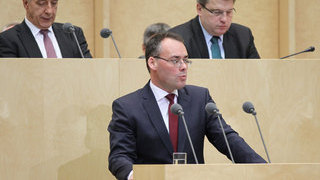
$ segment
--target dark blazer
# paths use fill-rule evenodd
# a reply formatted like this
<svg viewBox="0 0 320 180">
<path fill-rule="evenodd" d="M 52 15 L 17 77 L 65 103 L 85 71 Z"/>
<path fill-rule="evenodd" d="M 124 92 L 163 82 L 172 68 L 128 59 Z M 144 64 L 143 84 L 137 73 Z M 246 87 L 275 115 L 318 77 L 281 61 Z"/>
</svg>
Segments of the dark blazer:
<svg viewBox="0 0 320 180">
<path fill-rule="evenodd" d="M 225 58 L 256 58 L 254 59 L 260 58 L 254 43 L 254 39 L 252 33 L 250 29 L 244 26 L 238 24 L 232 23 L 228 31 L 224 34 L 223 39 L 223 46 L 225 53 Z M 207 46 L 204 35 L 199 22 L 199 18 L 197 15 L 195 18 L 183 24 L 177 26 L 169 30 L 178 34 L 182 36 L 190 58 L 209 58 L 209 54 Z"/>
<path fill-rule="evenodd" d="M 0 34 L 0 57 L 15 57 L 36 58 L 42 58 L 42 55 L 35 39 L 31 31 L 24 21 L 21 24 L 17 25 L 10 29 Z M 60 48 L 61 52 L 63 58 L 81 58 L 81 55 L 79 51 L 75 40 L 72 33 L 68 33 L 64 32 L 62 28 L 63 24 L 59 23 L 54 23 L 52 26 L 55 35 Z M 89 50 L 88 51 L 88 46 L 82 30 L 78 27 L 75 27 L 75 33 L 76 35 L 83 53 L 84 57 L 88 58 L 92 57 Z"/>
<path fill-rule="evenodd" d="M 132 169 L 132 164 L 172 164 L 172 159 L 173 149 L 168 132 L 153 93 L 148 82 L 144 88 L 138 90 L 132 93 L 115 100 L 112 106 L 113 112 L 112 119 L 109 125 L 108 130 L 110 134 L 109 170 L 120 180 L 127 178 L 128 174 Z M 205 109 L 206 103 L 212 101 L 208 89 L 200 87 L 187 85 L 182 89 L 178 90 L 178 103 L 182 106 L 185 113 L 185 118 L 194 147 L 199 163 L 204 163 L 204 157 L 203 152 L 205 135 L 218 150 L 229 158 L 228 152 L 219 123 L 217 117 L 207 116 Z M 244 140 L 222 119 L 223 125 L 236 163 L 265 163 L 266 161 L 253 151 Z M 196 163 L 181 119 L 179 117 L 178 138 L 178 152 L 187 152 L 187 163 Z"/>
</svg>

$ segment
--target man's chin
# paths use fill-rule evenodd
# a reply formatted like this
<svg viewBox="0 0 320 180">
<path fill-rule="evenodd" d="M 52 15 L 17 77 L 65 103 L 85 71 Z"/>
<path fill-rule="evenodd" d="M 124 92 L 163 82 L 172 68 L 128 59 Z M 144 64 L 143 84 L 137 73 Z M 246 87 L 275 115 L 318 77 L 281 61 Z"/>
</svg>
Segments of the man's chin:
<svg viewBox="0 0 320 180">
<path fill-rule="evenodd" d="M 177 89 L 181 89 L 185 87 L 186 83 L 184 82 L 185 83 L 180 83 L 177 87 Z"/>
<path fill-rule="evenodd" d="M 54 23 L 52 22 L 48 22 L 44 23 L 40 23 L 40 27 L 42 27 L 39 29 L 46 29 L 50 28 L 50 26 Z"/>
</svg>

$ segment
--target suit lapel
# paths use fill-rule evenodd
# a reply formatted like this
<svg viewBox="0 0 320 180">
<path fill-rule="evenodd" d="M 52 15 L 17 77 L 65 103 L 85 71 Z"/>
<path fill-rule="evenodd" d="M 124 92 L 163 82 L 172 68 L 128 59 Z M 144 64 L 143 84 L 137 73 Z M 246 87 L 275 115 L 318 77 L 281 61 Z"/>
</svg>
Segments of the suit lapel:
<svg viewBox="0 0 320 180">
<path fill-rule="evenodd" d="M 71 44 L 72 40 L 70 39 L 70 35 L 72 34 L 66 33 L 64 32 L 61 24 L 54 23 L 52 26 L 53 30 L 59 46 L 61 53 L 63 58 L 70 58 L 74 57 L 73 55 L 72 42 Z"/>
<path fill-rule="evenodd" d="M 193 32 L 194 38 L 196 44 L 195 46 L 200 54 L 199 54 L 201 58 L 209 58 L 208 49 L 207 51 L 207 46 L 204 35 L 203 34 L 199 20 L 199 16 L 196 16 L 192 21 Z"/>
<path fill-rule="evenodd" d="M 225 56 L 226 60 L 228 58 L 239 58 L 239 55 L 237 54 L 238 50 L 236 46 L 237 43 L 235 43 L 235 37 L 234 39 L 232 32 L 231 34 L 229 29 L 224 35 L 223 38 L 223 47 L 225 52 Z"/>
<path fill-rule="evenodd" d="M 174 153 L 173 152 L 173 147 L 171 143 L 170 137 L 166 127 L 159 108 L 152 91 L 149 85 L 149 83 L 148 82 L 144 88 L 143 87 L 142 94 L 142 99 L 143 97 L 142 103 L 147 112 L 149 121 L 152 123 L 156 131 L 160 138 L 161 138 L 162 142 L 170 154 Z"/>
<path fill-rule="evenodd" d="M 24 20 L 21 24 L 20 28 L 18 30 L 18 36 L 20 39 L 23 45 L 26 50 L 27 54 L 28 57 L 33 58 L 42 58 L 42 55 L 38 45 L 31 31 L 27 25 L 26 24 Z"/>
<path fill-rule="evenodd" d="M 178 91 L 178 103 L 182 106 L 184 113 L 185 120 L 188 127 L 189 127 L 188 125 L 190 121 L 191 120 L 188 120 L 192 118 L 191 109 L 192 108 L 190 102 L 191 100 L 189 95 L 185 88 L 184 88 Z M 184 152 L 185 150 L 185 146 L 188 145 L 189 141 L 188 141 L 186 132 L 183 121 L 181 117 L 179 117 L 178 140 L 178 152 Z M 188 129 L 189 131 L 190 134 L 190 129 Z"/>
</svg>

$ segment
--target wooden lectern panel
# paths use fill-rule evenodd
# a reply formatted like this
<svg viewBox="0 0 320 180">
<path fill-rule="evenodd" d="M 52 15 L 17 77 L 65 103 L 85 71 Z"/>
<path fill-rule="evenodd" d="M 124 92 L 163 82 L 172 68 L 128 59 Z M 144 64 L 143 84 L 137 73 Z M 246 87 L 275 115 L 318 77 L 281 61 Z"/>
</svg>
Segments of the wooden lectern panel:
<svg viewBox="0 0 320 180">
<path fill-rule="evenodd" d="M 313 179 L 315 180 L 320 178 L 320 163 L 315 163 L 313 164 L 234 164 L 219 164 L 197 165 L 134 165 L 134 179 L 139 180 L 207 180 L 218 179 L 229 180 L 258 180 L 271 180 L 269 179 L 276 180 L 309 179 Z"/>
</svg>

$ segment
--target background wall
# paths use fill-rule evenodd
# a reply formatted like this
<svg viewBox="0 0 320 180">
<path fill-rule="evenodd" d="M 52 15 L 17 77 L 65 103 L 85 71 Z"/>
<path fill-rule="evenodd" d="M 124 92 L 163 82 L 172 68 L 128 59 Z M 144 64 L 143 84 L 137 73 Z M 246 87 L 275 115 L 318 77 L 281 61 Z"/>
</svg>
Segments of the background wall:
<svg viewBox="0 0 320 180">
<path fill-rule="evenodd" d="M 111 29 L 116 42 L 122 56 L 135 58 L 142 54 L 141 46 L 144 29 L 149 25 L 156 22 L 166 22 L 171 26 L 175 26 L 185 22 L 196 16 L 195 4 L 196 0 L 178 0 L 174 1 L 168 0 L 133 0 L 129 1 L 119 0 L 86 0 L 68 1 L 60 0 L 56 22 L 70 22 L 83 28 L 90 48 L 95 57 L 118 57 L 118 56 L 110 38 L 106 39 L 102 39 L 99 34 L 101 29 L 104 27 Z M 254 1 L 248 0 L 237 0 L 235 6 L 237 12 L 234 16 L 233 21 L 250 27 L 254 34 L 256 46 L 262 58 L 278 58 L 296 52 L 301 51 L 312 45 L 316 47 L 316 52 L 312 53 L 308 53 L 294 57 L 293 59 L 308 58 L 318 58 L 320 54 L 319 47 L 320 31 L 319 15 L 320 1 L 316 0 L 311 0 L 306 3 L 302 0 L 258 0 Z M 25 15 L 23 6 L 20 0 L 13 1 L 5 0 L 1 0 L 0 5 L 3 7 L 1 12 L 0 27 L 12 21 L 22 21 Z"/>
</svg>

